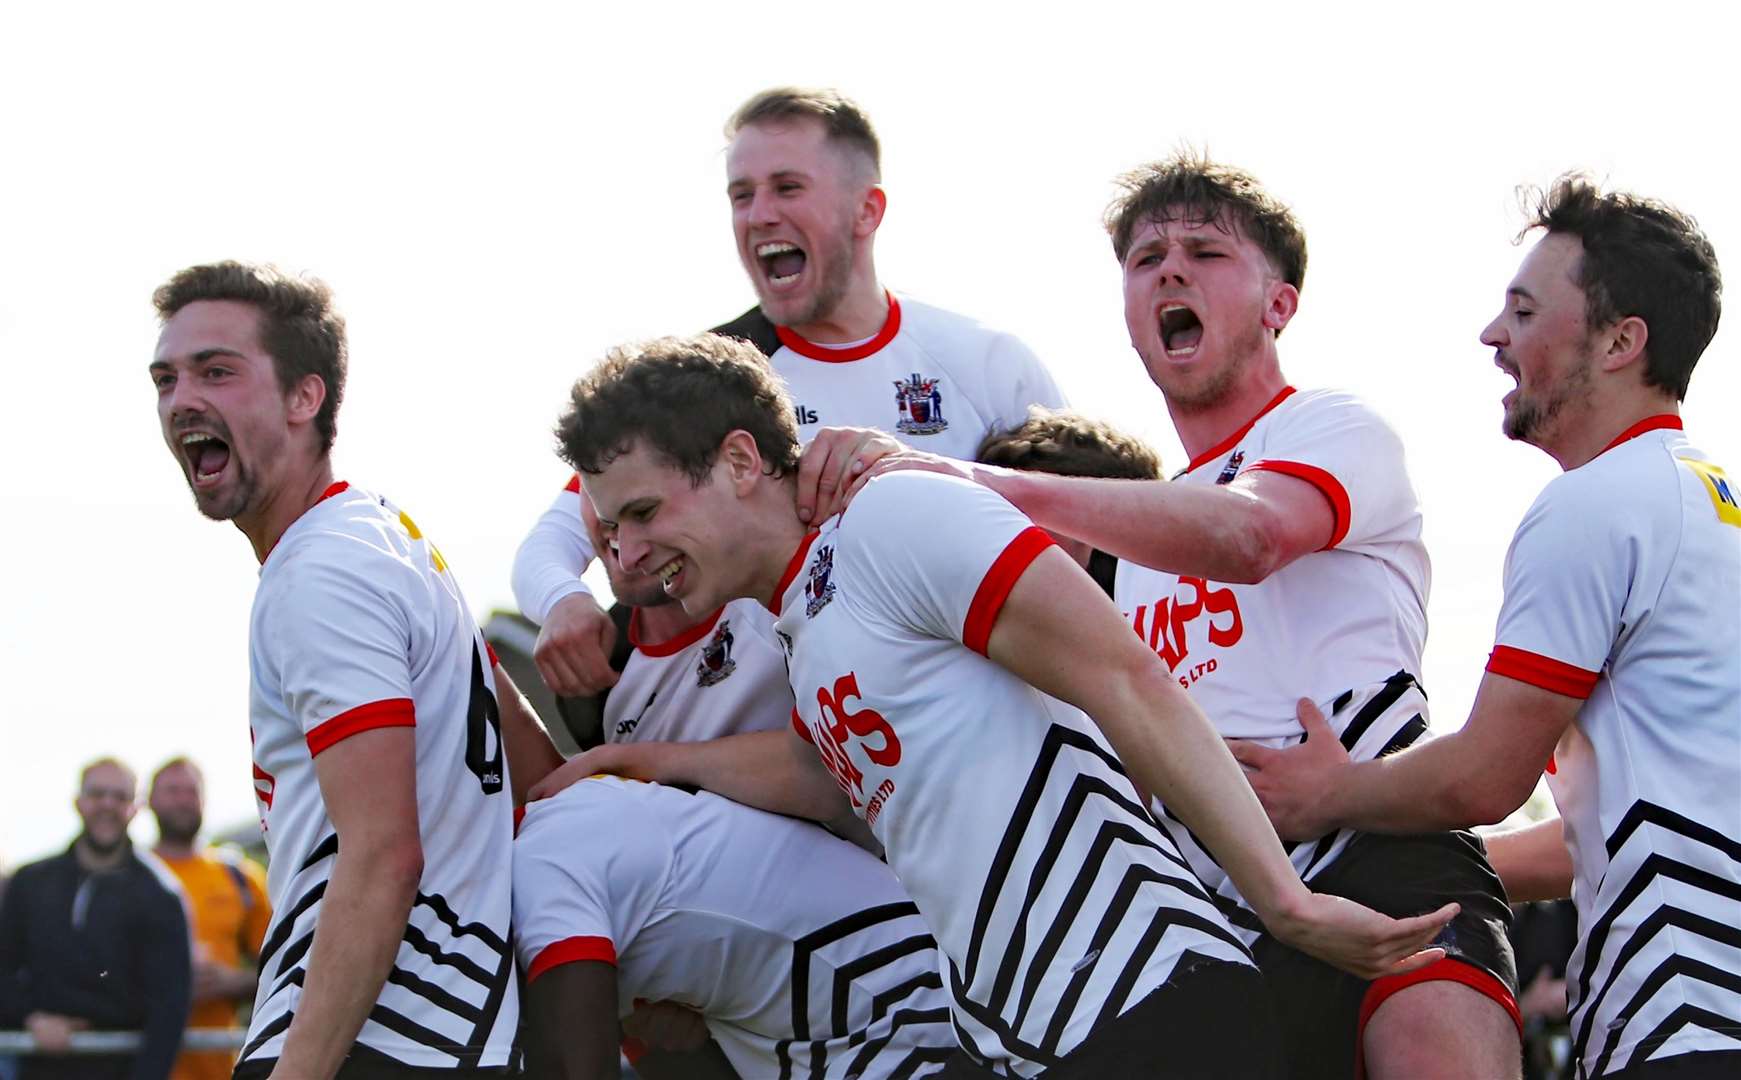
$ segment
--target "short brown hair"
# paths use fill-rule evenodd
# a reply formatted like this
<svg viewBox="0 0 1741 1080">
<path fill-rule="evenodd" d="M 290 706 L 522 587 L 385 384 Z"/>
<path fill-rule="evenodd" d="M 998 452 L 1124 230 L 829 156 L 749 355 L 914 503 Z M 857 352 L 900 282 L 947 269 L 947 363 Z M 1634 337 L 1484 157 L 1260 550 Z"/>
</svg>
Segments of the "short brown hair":
<svg viewBox="0 0 1741 1080">
<path fill-rule="evenodd" d="M 134 770 L 124 762 L 114 756 L 102 756 L 86 763 L 80 770 L 79 779 L 79 787 L 81 792 L 91 773 L 100 768 L 110 767 L 118 770 L 125 774 L 136 793 L 138 778 Z"/>
<path fill-rule="evenodd" d="M 1224 231 L 1236 230 L 1258 245 L 1279 277 L 1297 290 L 1302 288 L 1307 262 L 1306 235 L 1289 207 L 1269 193 L 1252 174 L 1235 167 L 1214 163 L 1205 154 L 1186 148 L 1163 160 L 1150 163 L 1115 178 L 1119 191 L 1106 210 L 1103 220 L 1121 264 L 1129 251 L 1136 229 L 1144 223 L 1182 220 L 1197 224 L 1215 224 Z"/>
<path fill-rule="evenodd" d="M 748 100 L 735 111 L 726 124 L 725 135 L 728 140 L 735 139 L 743 127 L 803 117 L 815 118 L 822 124 L 827 140 L 862 155 L 870 164 L 872 180 L 880 180 L 880 143 L 868 115 L 856 102 L 833 88 L 806 88 L 787 86 L 762 91 Z"/>
<path fill-rule="evenodd" d="M 560 456 L 578 471 L 596 475 L 640 440 L 686 474 L 697 487 L 707 480 L 724 438 L 734 430 L 745 430 L 753 436 L 768 474 L 779 478 L 796 469 L 800 449 L 792 400 L 762 354 L 746 342 L 710 333 L 686 338 L 668 337 L 614 348 L 594 370 L 576 382 L 555 430 Z"/>
<path fill-rule="evenodd" d="M 260 311 L 260 344 L 271 357 L 280 387 L 286 394 L 309 373 L 321 377 L 327 393 L 314 422 L 323 454 L 329 452 L 336 435 L 336 415 L 343 396 L 348 360 L 344 318 L 334 309 L 330 287 L 310 275 L 292 276 L 271 265 L 228 260 L 185 268 L 156 290 L 152 299 L 161 320 L 166 322 L 189 303 L 205 300 L 229 300 L 250 303 Z"/>
<path fill-rule="evenodd" d="M 173 768 L 184 768 L 190 771 L 203 789 L 204 783 L 203 770 L 190 758 L 184 755 L 178 755 L 162 763 L 152 774 L 148 787 L 148 791 L 154 791 L 161 777 Z"/>
<path fill-rule="evenodd" d="M 1143 441 L 1122 432 L 1104 422 L 1087 418 L 1075 412 L 1031 406 L 1027 420 L 1015 428 L 989 433 L 982 442 L 976 456 L 979 462 L 1022 470 L 1069 476 L 1146 480 L 1160 479 L 1162 466 L 1158 454 Z"/>
<path fill-rule="evenodd" d="M 1693 218 L 1662 202 L 1625 192 L 1604 192 L 1585 175 L 1568 172 L 1546 190 L 1526 188 L 1520 192 L 1531 218 L 1525 232 L 1535 228 L 1578 238 L 1584 247 L 1576 282 L 1585 294 L 1587 328 L 1594 331 L 1628 316 L 1640 317 L 1647 325 L 1644 382 L 1684 400 L 1695 365 L 1716 332 L 1720 318 L 1722 282 L 1713 246 Z"/>
</svg>

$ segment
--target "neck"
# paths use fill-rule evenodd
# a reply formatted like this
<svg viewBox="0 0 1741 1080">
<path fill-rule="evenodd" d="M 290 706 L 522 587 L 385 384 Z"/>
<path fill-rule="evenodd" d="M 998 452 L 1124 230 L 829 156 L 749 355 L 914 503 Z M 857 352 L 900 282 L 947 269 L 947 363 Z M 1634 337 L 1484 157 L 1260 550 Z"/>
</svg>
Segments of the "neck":
<svg viewBox="0 0 1741 1080">
<path fill-rule="evenodd" d="M 75 858 L 81 867 L 88 871 L 99 871 L 112 869 L 120 864 L 126 856 L 129 846 L 125 836 L 112 850 L 105 852 L 97 849 L 86 836 L 81 835 L 75 842 L 74 847 Z"/>
<path fill-rule="evenodd" d="M 159 841 L 154 845 L 153 850 L 156 854 L 167 859 L 180 860 L 190 858 L 194 853 L 193 838 L 182 840 L 159 836 Z"/>
<path fill-rule="evenodd" d="M 677 637 L 697 624 L 697 620 L 691 617 L 679 603 L 666 603 L 635 608 L 641 644 L 656 646 Z"/>
<path fill-rule="evenodd" d="M 333 480 L 330 456 L 323 453 L 306 471 L 278 486 L 261 507 L 237 517 L 233 521 L 250 541 L 258 561 L 262 564 L 287 529 L 321 499 Z"/>
<path fill-rule="evenodd" d="M 1569 471 L 1582 466 L 1601 454 L 1623 433 L 1639 422 L 1658 415 L 1680 415 L 1679 403 L 1670 396 L 1653 393 L 1634 394 L 1611 402 L 1593 403 L 1584 415 L 1558 425 L 1559 430 L 1536 444 L 1556 460 L 1564 471 Z"/>
<path fill-rule="evenodd" d="M 889 313 L 888 292 L 879 284 L 873 269 L 855 275 L 853 283 L 838 303 L 823 316 L 813 321 L 789 328 L 807 340 L 823 344 L 835 344 L 859 341 L 874 336 L 883 328 Z"/>
<path fill-rule="evenodd" d="M 1261 360 L 1253 364 L 1253 371 L 1212 404 L 1202 408 L 1182 406 L 1169 399 L 1168 409 L 1188 459 L 1192 460 L 1232 435 L 1249 422 L 1287 386 L 1272 351 L 1266 363 Z"/>
<path fill-rule="evenodd" d="M 768 487 L 768 504 L 759 518 L 763 532 L 747 550 L 755 553 L 753 561 L 753 596 L 765 605 L 770 605 L 795 552 L 809 529 L 798 516 L 796 475 L 790 475 Z"/>
</svg>

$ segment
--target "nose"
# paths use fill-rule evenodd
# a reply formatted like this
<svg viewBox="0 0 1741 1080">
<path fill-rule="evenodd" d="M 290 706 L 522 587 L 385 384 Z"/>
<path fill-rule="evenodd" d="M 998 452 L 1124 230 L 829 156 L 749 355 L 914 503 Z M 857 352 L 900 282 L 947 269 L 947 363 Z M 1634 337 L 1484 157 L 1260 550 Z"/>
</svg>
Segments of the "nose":
<svg viewBox="0 0 1741 1080">
<path fill-rule="evenodd" d="M 1499 348 L 1508 344 L 1508 337 L 1504 332 L 1503 325 L 1503 313 L 1492 320 L 1482 331 L 1479 339 L 1483 345 L 1495 348 Z"/>
<path fill-rule="evenodd" d="M 1162 284 L 1188 284 L 1188 259 L 1182 245 L 1174 245 L 1167 250 L 1160 267 Z"/>
<path fill-rule="evenodd" d="M 752 225 L 760 226 L 778 223 L 775 193 L 766 185 L 756 187 L 749 206 L 749 217 Z"/>
<path fill-rule="evenodd" d="M 197 385 L 197 380 L 187 377 L 176 378 L 173 388 L 163 400 L 163 407 L 167 409 L 170 421 L 174 423 L 190 415 L 204 412 L 204 401 Z"/>
<path fill-rule="evenodd" d="M 624 571 L 632 573 L 646 572 L 649 568 L 640 565 L 651 552 L 651 546 L 629 522 L 618 525 L 614 538 L 617 546 L 617 559 Z"/>
</svg>

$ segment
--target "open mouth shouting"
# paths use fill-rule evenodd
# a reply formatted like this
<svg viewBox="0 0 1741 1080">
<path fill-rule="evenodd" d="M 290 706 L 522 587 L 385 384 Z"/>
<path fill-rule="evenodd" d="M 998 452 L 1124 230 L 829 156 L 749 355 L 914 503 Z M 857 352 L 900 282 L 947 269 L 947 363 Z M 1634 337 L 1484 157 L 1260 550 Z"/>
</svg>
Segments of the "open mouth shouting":
<svg viewBox="0 0 1741 1080">
<path fill-rule="evenodd" d="M 768 241 L 755 246 L 755 255 L 763 277 L 772 288 L 781 289 L 795 285 L 807 265 L 808 257 L 806 252 L 792 243 L 781 241 Z"/>
<path fill-rule="evenodd" d="M 1195 312 L 1181 303 L 1167 303 L 1162 306 L 1160 312 L 1160 332 L 1163 346 L 1168 357 L 1175 359 L 1185 359 L 1194 355 L 1202 339 L 1203 325 Z"/>
<path fill-rule="evenodd" d="M 229 442 L 213 433 L 202 431 L 190 431 L 180 434 L 178 442 L 186 462 L 191 483 L 197 491 L 209 490 L 220 483 L 231 462 L 232 457 Z"/>
</svg>

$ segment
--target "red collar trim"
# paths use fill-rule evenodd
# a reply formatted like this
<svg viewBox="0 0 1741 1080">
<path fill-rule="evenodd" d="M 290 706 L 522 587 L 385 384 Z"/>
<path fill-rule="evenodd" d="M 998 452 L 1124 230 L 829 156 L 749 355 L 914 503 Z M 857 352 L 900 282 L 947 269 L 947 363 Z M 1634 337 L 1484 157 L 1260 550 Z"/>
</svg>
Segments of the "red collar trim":
<svg viewBox="0 0 1741 1080">
<path fill-rule="evenodd" d="M 811 530 L 802 539 L 777 585 L 771 599 L 767 604 L 770 611 L 776 616 L 780 615 L 784 596 L 804 563 L 812 545 L 819 535 L 819 530 Z"/>
<path fill-rule="evenodd" d="M 889 303 L 889 311 L 884 324 L 877 334 L 867 342 L 848 348 L 832 348 L 808 341 L 786 326 L 775 326 L 776 333 L 782 344 L 805 357 L 825 362 L 840 363 L 855 361 L 872 355 L 886 346 L 898 333 L 901 323 L 901 309 L 897 299 L 891 292 L 884 291 Z"/>
<path fill-rule="evenodd" d="M 1218 444 L 1193 458 L 1185 471 L 1190 472 L 1209 462 L 1218 458 L 1230 450 L 1247 435 L 1253 426 L 1263 417 L 1296 391 L 1293 386 L 1286 386 L 1255 415 L 1239 429 Z"/>
<path fill-rule="evenodd" d="M 344 481 L 336 481 L 326 488 L 316 502 L 310 506 L 309 510 L 320 503 L 347 490 L 350 485 Z M 276 548 L 278 540 L 275 540 L 272 546 L 260 560 L 262 567 Z M 281 540 L 283 534 L 281 533 L 278 539 Z M 305 509 L 304 516 L 309 511 Z M 288 532 L 289 527 L 284 531 Z M 292 522 L 292 526 L 296 523 Z"/>
<path fill-rule="evenodd" d="M 1639 421 L 1628 428 L 1603 448 L 1604 453 L 1632 439 L 1651 431 L 1663 429 L 1684 430 L 1682 418 L 1675 414 L 1659 414 Z"/>
<path fill-rule="evenodd" d="M 640 608 L 633 609 L 628 629 L 629 640 L 636 649 L 648 657 L 659 658 L 671 656 L 700 640 L 713 630 L 724 610 L 723 605 L 702 622 L 693 626 L 664 642 L 649 644 L 642 639 L 640 629 Z"/>
</svg>

